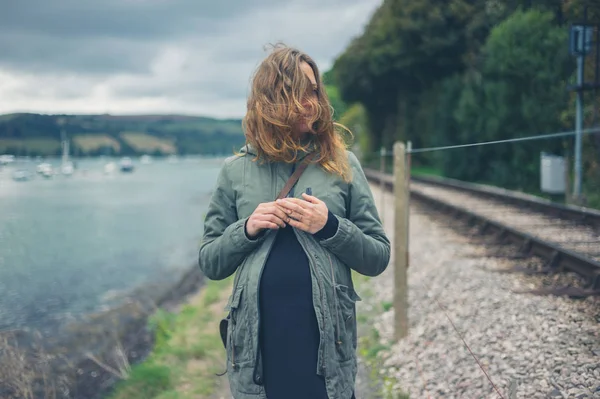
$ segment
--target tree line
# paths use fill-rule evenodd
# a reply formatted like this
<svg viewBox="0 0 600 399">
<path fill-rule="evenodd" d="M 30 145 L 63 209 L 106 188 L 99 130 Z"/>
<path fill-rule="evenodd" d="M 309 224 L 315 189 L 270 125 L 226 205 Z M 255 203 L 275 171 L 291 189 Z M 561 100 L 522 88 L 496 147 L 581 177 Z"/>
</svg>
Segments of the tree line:
<svg viewBox="0 0 600 399">
<path fill-rule="evenodd" d="M 585 6 L 590 22 L 600 23 L 600 3 L 587 0 L 384 0 L 364 29 L 336 60 L 331 71 L 325 75 L 325 81 L 337 89 L 345 107 L 339 118 L 359 130 L 358 138 L 363 151 L 373 157 L 382 145 L 389 149 L 395 140 L 411 141 L 414 148 L 462 144 L 514 138 L 575 129 L 575 93 L 566 89 L 576 81 L 576 58 L 569 53 L 569 25 L 582 19 Z M 417 154 L 413 159 L 416 164 L 436 168 L 443 175 L 464 180 L 489 183 L 512 189 L 534 192 L 539 190 L 541 152 L 572 156 L 573 138 L 486 146 Z M 584 191 L 590 204 L 600 206 L 600 134 L 584 137 Z M 584 127 L 597 126 L 598 96 L 591 91 L 585 94 Z M 594 79 L 596 54 L 591 53 L 586 62 L 587 80 Z"/>
<path fill-rule="evenodd" d="M 175 154 L 183 155 L 188 154 L 218 155 L 229 154 L 241 147 L 245 141 L 241 126 L 241 120 L 233 119 L 224 120 L 202 117 L 174 115 L 48 115 L 24 113 L 18 114 L 0 115 L 0 153 L 34 156 L 55 156 L 61 153 L 61 141 L 63 136 L 70 140 L 71 154 L 88 156 L 107 155 L 139 155 L 146 154 L 160 156 Z"/>
</svg>

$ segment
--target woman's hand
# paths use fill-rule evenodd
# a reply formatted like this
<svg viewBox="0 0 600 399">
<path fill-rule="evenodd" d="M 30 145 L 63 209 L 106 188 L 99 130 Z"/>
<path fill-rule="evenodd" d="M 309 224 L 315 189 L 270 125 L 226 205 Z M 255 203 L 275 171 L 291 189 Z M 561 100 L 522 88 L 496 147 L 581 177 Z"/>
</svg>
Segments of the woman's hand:
<svg viewBox="0 0 600 399">
<path fill-rule="evenodd" d="M 313 196 L 303 193 L 302 195 L 305 200 L 294 198 L 284 198 L 275 202 L 282 207 L 289 217 L 288 223 L 292 226 L 309 233 L 313 234 L 321 230 L 326 224 L 328 217 L 328 208 L 324 202 Z"/>
<path fill-rule="evenodd" d="M 246 235 L 251 239 L 256 237 L 263 229 L 272 229 L 285 228 L 286 224 L 289 220 L 289 218 L 281 207 L 274 202 L 268 202 L 259 204 L 246 223 Z"/>
</svg>

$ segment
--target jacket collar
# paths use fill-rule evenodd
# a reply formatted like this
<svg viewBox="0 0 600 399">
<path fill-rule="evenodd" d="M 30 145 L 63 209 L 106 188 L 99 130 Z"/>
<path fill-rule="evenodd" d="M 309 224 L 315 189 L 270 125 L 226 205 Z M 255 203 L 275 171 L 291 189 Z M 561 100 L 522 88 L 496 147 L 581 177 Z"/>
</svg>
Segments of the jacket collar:
<svg viewBox="0 0 600 399">
<path fill-rule="evenodd" d="M 311 135 L 306 137 L 308 138 L 303 139 L 301 143 L 306 146 L 306 151 L 300 150 L 298 154 L 297 160 L 300 161 L 308 155 L 313 152 L 318 151 L 318 147 L 316 142 Z M 255 147 L 248 143 L 247 143 L 240 149 L 240 153 L 245 154 L 256 156 L 258 152 Z"/>
</svg>

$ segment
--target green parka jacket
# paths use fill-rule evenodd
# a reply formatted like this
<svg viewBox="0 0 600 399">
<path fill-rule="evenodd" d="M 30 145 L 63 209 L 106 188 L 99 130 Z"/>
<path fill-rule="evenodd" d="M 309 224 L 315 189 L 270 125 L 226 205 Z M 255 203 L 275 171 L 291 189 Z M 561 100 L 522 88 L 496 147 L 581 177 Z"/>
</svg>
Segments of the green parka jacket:
<svg viewBox="0 0 600 399">
<path fill-rule="evenodd" d="M 327 391 L 329 399 L 350 399 L 354 389 L 357 366 L 357 329 L 355 315 L 355 302 L 360 299 L 353 287 L 350 269 L 367 276 L 377 276 L 386 269 L 390 256 L 390 243 L 384 231 L 366 178 L 359 162 L 353 152 L 348 152 L 352 173 L 352 181 L 347 183 L 316 164 L 309 165 L 295 186 L 296 198 L 310 187 L 314 196 L 325 202 L 328 208 L 338 219 L 339 229 L 333 237 L 320 241 L 310 234 L 295 228 L 296 236 L 308 256 L 312 280 L 313 303 L 320 332 L 319 352 L 315 372 L 325 377 Z M 204 222 L 204 231 L 199 253 L 199 265 L 206 277 L 213 280 L 224 279 L 235 273 L 233 289 L 226 308 L 231 316 L 227 338 L 227 370 L 232 394 L 235 399 L 266 398 L 262 380 L 259 347 L 259 285 L 262 271 L 278 230 L 269 230 L 255 241 L 246 237 L 244 225 L 246 221 L 260 203 L 273 202 L 291 174 L 292 165 L 284 163 L 261 163 L 253 161 L 255 153 L 249 145 L 242 147 L 241 154 L 227 158 L 219 174 Z"/>
</svg>

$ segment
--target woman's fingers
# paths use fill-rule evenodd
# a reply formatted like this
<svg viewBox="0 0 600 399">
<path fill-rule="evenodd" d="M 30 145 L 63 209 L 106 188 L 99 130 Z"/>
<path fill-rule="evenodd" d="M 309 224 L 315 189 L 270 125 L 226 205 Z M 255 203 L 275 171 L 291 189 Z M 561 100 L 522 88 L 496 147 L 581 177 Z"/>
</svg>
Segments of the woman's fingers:
<svg viewBox="0 0 600 399">
<path fill-rule="evenodd" d="M 279 218 L 285 222 L 289 219 L 288 215 L 286 213 L 281 207 L 274 203 L 270 207 L 270 213 L 277 216 Z"/>
<path fill-rule="evenodd" d="M 256 223 L 257 227 L 261 229 L 277 229 L 281 227 L 276 223 L 266 220 L 257 220 Z"/>
<path fill-rule="evenodd" d="M 295 215 L 304 215 L 309 213 L 310 209 L 309 205 L 311 204 L 301 200 L 293 198 L 289 198 L 284 200 L 278 200 L 278 204 L 285 209 L 288 215 L 292 213 Z"/>
<path fill-rule="evenodd" d="M 320 204 L 322 201 L 318 199 L 318 198 L 308 194 L 304 193 L 302 193 L 303 198 L 307 201 L 313 204 Z"/>
<path fill-rule="evenodd" d="M 278 216 L 274 214 L 266 214 L 268 215 L 264 215 L 267 221 L 278 225 L 279 227 L 284 228 L 285 228 L 285 221 L 283 220 Z"/>
<path fill-rule="evenodd" d="M 322 228 L 326 224 L 328 216 L 328 210 L 326 204 L 317 198 L 309 195 L 303 195 L 305 200 L 294 198 L 288 198 L 277 201 L 286 211 L 290 217 L 289 224 L 295 227 L 313 234 Z"/>
<path fill-rule="evenodd" d="M 267 213 L 263 213 L 265 214 L 260 214 L 256 215 L 257 221 L 263 222 L 267 222 L 275 225 L 278 227 L 284 228 L 286 223 L 286 222 L 277 216 L 273 214 Z"/>
<path fill-rule="evenodd" d="M 284 210 L 273 202 L 269 203 L 264 203 L 260 204 L 256 211 L 256 215 L 264 219 L 263 217 L 266 217 L 266 220 L 270 220 L 276 223 L 282 227 L 285 227 L 285 224 L 289 218 Z M 283 222 L 283 225 L 276 220 L 269 217 L 271 215 Z"/>
<path fill-rule="evenodd" d="M 294 227 L 307 232 L 310 232 L 310 226 L 304 222 L 299 220 L 290 219 L 289 224 Z"/>
<path fill-rule="evenodd" d="M 310 231 L 316 211 L 316 204 L 296 198 L 287 198 L 282 200 L 278 200 L 274 202 L 260 204 L 255 213 L 254 217 L 256 221 L 256 226 L 262 229 L 267 228 L 272 229 L 285 228 L 286 224 L 289 224 L 304 231 Z"/>
<path fill-rule="evenodd" d="M 267 226 L 271 226 L 267 228 L 284 228 L 286 223 L 276 216 L 271 214 L 260 214 L 262 215 L 257 215 L 257 223 L 260 227 Z"/>
<path fill-rule="evenodd" d="M 271 202 L 269 203 L 264 203 L 260 204 L 258 209 L 256 210 L 261 214 L 273 214 L 277 216 L 281 219 L 285 221 L 288 218 L 286 213 L 284 209 L 275 202 Z"/>
</svg>

